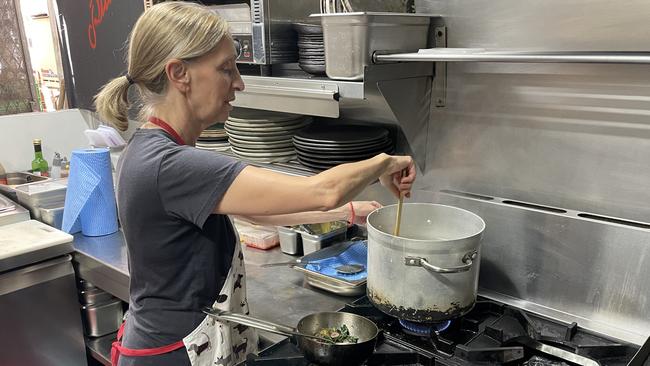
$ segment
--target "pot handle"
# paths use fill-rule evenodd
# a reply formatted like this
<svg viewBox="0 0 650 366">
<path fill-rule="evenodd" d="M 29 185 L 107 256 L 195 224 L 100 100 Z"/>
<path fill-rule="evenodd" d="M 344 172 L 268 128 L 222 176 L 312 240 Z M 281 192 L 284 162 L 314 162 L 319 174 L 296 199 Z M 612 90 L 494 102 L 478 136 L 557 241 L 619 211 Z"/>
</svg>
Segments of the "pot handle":
<svg viewBox="0 0 650 366">
<path fill-rule="evenodd" d="M 226 311 L 223 311 L 209 307 L 203 309 L 204 313 L 219 320 L 232 322 L 262 330 L 276 334 L 287 336 L 296 336 L 314 339 L 328 344 L 332 342 L 320 336 L 300 333 L 297 328 L 275 323 L 238 313 L 234 313 Z"/>
<path fill-rule="evenodd" d="M 455 267 L 448 267 L 446 268 L 438 267 L 428 262 L 425 258 L 419 257 L 410 256 L 405 258 L 405 266 L 412 266 L 423 267 L 428 270 L 432 272 L 441 273 L 458 273 L 465 272 L 470 270 L 478 254 L 479 253 L 475 250 L 465 254 L 462 259 L 464 265 Z"/>
<path fill-rule="evenodd" d="M 228 321 L 240 324 L 273 333 L 288 336 L 297 333 L 297 329 L 289 326 L 274 323 L 242 314 L 218 310 L 213 308 L 208 307 L 203 310 L 204 313 L 222 321 Z"/>
</svg>

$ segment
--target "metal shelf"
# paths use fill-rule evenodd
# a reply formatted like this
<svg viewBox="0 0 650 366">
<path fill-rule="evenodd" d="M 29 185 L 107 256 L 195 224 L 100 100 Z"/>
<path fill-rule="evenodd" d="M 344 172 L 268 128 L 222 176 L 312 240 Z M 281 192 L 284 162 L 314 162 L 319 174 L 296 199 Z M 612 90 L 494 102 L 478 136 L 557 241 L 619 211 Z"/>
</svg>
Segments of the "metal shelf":
<svg viewBox="0 0 650 366">
<path fill-rule="evenodd" d="M 245 85 L 245 90 L 237 93 L 233 106 L 285 112 L 335 118 L 339 118 L 339 98 L 358 99 L 364 99 L 364 87 L 363 82 L 337 81 L 321 77 L 271 77 L 242 75 Z"/>
<path fill-rule="evenodd" d="M 418 62 L 499 62 L 522 63 L 588 63 L 611 64 L 650 64 L 650 52 L 585 52 L 581 51 L 565 52 L 520 52 L 490 51 L 483 49 L 449 48 L 433 48 L 429 49 L 423 49 L 413 53 L 399 53 L 391 54 L 377 51 L 373 56 L 373 61 L 378 63 L 385 62 L 413 61 Z"/>
<path fill-rule="evenodd" d="M 428 77 L 433 76 L 433 68 L 425 64 L 415 65 L 411 64 L 389 63 L 381 65 L 369 65 L 364 70 L 364 80 L 357 81 L 335 80 L 324 77 L 318 77 L 291 69 L 274 68 L 272 76 L 241 75 L 245 85 L 245 90 L 236 93 L 236 99 L 233 106 L 333 118 L 339 118 L 341 104 L 377 103 L 377 99 L 368 103 L 378 94 L 377 83 L 386 81 Z"/>
<path fill-rule="evenodd" d="M 89 337 L 85 337 L 85 341 L 86 347 L 89 352 L 89 355 L 103 365 L 107 366 L 111 366 L 111 362 L 110 355 L 112 342 L 116 339 L 117 332 L 100 337 L 94 338 Z"/>
</svg>

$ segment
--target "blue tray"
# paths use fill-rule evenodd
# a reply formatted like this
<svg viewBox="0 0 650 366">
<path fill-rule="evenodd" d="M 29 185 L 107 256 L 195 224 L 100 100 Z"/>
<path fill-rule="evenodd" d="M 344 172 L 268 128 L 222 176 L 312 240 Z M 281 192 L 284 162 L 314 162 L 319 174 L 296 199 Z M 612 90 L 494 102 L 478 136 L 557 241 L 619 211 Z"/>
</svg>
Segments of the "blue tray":
<svg viewBox="0 0 650 366">
<path fill-rule="evenodd" d="M 327 277 L 343 283 L 349 286 L 358 286 L 366 282 L 367 278 L 367 240 L 361 240 L 357 241 L 350 241 L 339 243 L 309 254 L 301 258 L 301 262 L 315 263 L 303 267 L 297 266 L 294 268 L 305 272 Z M 353 274 L 342 274 L 336 271 L 336 267 L 347 264 L 360 264 L 365 267 L 363 271 Z"/>
</svg>

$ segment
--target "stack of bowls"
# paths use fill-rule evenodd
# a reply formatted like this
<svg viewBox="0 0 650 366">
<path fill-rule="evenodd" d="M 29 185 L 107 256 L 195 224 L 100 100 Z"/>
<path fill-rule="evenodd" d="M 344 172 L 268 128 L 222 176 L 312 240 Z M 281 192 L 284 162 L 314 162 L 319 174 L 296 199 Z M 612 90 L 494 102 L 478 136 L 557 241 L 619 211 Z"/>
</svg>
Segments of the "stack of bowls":
<svg viewBox="0 0 650 366">
<path fill-rule="evenodd" d="M 322 26 L 318 25 L 303 23 L 295 23 L 294 27 L 298 33 L 299 65 L 304 71 L 311 74 L 320 75 L 325 74 L 325 51 Z"/>
<path fill-rule="evenodd" d="M 371 126 L 349 123 L 342 124 L 333 122 L 320 121 L 305 128 L 294 135 L 293 140 L 299 162 L 306 167 L 317 170 L 325 170 L 337 165 L 366 159 L 381 153 L 394 153 L 394 144 L 390 137 L 388 129 L 378 126 Z"/>
<path fill-rule="evenodd" d="M 210 127 L 202 132 L 196 142 L 196 147 L 200 149 L 215 151 L 225 151 L 229 149 L 230 145 L 228 141 L 228 136 L 224 128 L 224 123 L 219 123 Z"/>
<path fill-rule="evenodd" d="M 293 147 L 292 138 L 295 133 L 306 126 L 310 121 L 303 116 L 299 115 L 250 109 L 236 109 L 226 121 L 225 126 L 232 152 L 242 158 L 253 161 L 269 163 L 274 162 L 287 162 L 296 158 L 295 151 Z"/>
</svg>

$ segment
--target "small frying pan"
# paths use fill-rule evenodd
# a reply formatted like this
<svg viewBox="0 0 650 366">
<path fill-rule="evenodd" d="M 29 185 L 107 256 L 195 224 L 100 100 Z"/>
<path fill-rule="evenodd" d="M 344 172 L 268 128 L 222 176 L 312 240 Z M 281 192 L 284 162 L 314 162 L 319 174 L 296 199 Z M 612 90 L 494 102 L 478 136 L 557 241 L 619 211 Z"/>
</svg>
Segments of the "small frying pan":
<svg viewBox="0 0 650 366">
<path fill-rule="evenodd" d="M 379 331 L 375 323 L 368 319 L 358 315 L 342 312 L 324 312 L 314 313 L 303 317 L 295 328 L 270 322 L 241 314 L 221 311 L 211 308 L 205 308 L 205 313 L 222 321 L 228 321 L 270 332 L 283 335 L 296 337 L 298 345 L 306 358 L 310 361 L 324 366 L 345 365 L 355 366 L 360 365 L 374 352 L 377 336 Z M 322 328 L 339 327 L 345 324 L 348 328 L 351 335 L 358 338 L 358 343 L 338 343 L 334 344 L 320 340 L 316 335 Z"/>
</svg>

